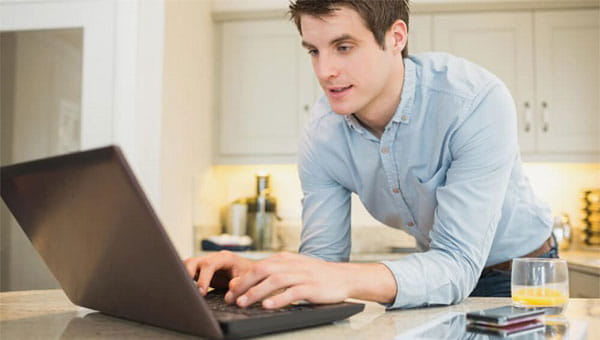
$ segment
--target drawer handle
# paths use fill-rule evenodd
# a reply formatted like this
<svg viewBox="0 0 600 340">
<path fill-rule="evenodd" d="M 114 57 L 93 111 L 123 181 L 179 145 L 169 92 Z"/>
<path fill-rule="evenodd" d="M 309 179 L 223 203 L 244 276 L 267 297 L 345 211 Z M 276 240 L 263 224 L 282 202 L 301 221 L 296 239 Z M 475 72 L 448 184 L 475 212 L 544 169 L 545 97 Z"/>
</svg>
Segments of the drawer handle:
<svg viewBox="0 0 600 340">
<path fill-rule="evenodd" d="M 543 125 L 543 129 L 542 127 L 543 132 L 548 132 L 549 128 L 549 110 L 547 102 L 543 101 L 541 104 L 542 108 L 542 113 Z"/>
<path fill-rule="evenodd" d="M 529 102 L 525 102 L 524 104 L 525 110 L 525 123 L 524 130 L 526 133 L 530 132 L 531 128 L 532 114 L 531 106 Z"/>
</svg>

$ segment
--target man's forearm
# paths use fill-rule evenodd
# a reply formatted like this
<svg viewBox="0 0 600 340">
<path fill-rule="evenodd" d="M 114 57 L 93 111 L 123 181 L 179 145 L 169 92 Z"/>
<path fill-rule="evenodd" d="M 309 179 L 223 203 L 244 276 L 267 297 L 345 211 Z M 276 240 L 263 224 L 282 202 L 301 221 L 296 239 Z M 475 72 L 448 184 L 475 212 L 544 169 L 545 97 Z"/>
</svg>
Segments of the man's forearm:
<svg viewBox="0 0 600 340">
<path fill-rule="evenodd" d="M 347 289 L 351 298 L 378 302 L 383 303 L 393 303 L 395 299 L 397 291 L 397 287 L 395 279 L 390 270 L 384 265 L 380 263 L 366 263 L 362 264 L 352 263 L 335 263 L 343 272 L 346 279 Z"/>
</svg>

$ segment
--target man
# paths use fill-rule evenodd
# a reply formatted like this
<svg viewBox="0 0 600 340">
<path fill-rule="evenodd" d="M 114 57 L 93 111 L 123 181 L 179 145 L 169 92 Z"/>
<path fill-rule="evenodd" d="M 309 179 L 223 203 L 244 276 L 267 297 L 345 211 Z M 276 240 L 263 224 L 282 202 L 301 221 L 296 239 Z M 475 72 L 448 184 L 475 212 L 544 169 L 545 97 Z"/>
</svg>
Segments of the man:
<svg viewBox="0 0 600 340">
<path fill-rule="evenodd" d="M 552 220 L 548 207 L 538 202 L 522 172 L 516 134 L 516 114 L 512 98 L 501 81 L 485 70 L 462 59 L 445 54 L 407 55 L 408 7 L 406 1 L 330 0 L 297 0 L 289 7 L 325 95 L 314 107 L 312 121 L 306 130 L 299 152 L 299 169 L 304 196 L 301 254 L 281 253 L 263 261 L 253 262 L 228 252 L 185 260 L 190 276 L 199 275 L 198 286 L 204 294 L 215 274 L 213 285 L 218 285 L 217 279 L 229 279 L 226 301 L 244 307 L 261 300 L 264 308 L 277 308 L 300 299 L 322 304 L 354 298 L 380 302 L 391 308 L 457 303 L 470 295 L 510 296 L 510 259 L 522 256 L 556 256 L 550 237 Z M 363 264 L 347 263 L 350 252 L 350 192 L 357 193 L 369 212 L 382 223 L 406 231 L 415 237 L 422 252 L 407 256 L 397 261 Z"/>
</svg>

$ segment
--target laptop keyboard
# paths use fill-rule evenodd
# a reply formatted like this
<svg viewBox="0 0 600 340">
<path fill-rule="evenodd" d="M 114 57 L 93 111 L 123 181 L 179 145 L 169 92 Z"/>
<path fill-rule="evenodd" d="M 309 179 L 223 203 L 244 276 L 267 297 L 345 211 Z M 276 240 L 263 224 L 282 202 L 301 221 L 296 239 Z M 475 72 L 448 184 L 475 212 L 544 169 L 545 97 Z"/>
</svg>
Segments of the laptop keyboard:
<svg viewBox="0 0 600 340">
<path fill-rule="evenodd" d="M 288 312 L 294 312 L 309 309 L 313 309 L 311 305 L 302 304 L 296 305 L 291 305 L 277 309 L 264 309 L 259 301 L 249 306 L 242 308 L 234 304 L 230 305 L 224 301 L 224 293 L 222 292 L 211 291 L 205 296 L 205 300 L 212 311 L 218 316 L 223 316 L 224 314 L 237 315 L 243 315 L 247 317 L 252 316 L 262 316 Z"/>
</svg>

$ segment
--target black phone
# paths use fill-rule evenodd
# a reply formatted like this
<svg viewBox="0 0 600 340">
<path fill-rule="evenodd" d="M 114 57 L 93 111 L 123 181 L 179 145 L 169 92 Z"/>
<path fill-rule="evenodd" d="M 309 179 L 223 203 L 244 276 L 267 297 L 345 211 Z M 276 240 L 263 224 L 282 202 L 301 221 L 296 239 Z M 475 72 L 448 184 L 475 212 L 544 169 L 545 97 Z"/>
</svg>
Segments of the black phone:
<svg viewBox="0 0 600 340">
<path fill-rule="evenodd" d="M 543 332 L 545 326 L 543 322 L 539 320 L 530 320 L 502 327 L 473 323 L 469 323 L 466 328 L 469 332 L 481 333 L 498 336 L 502 338 L 514 336 L 518 336 L 520 337 L 526 334 L 536 333 L 542 330 L 540 339 L 545 339 Z M 537 339 L 537 337 L 529 337 L 526 339 Z"/>
<path fill-rule="evenodd" d="M 510 306 L 503 306 L 501 307 L 491 308 L 467 313 L 466 315 L 467 319 L 476 324 L 502 327 L 537 319 L 537 318 L 545 313 L 543 309 L 534 309 Z"/>
</svg>

